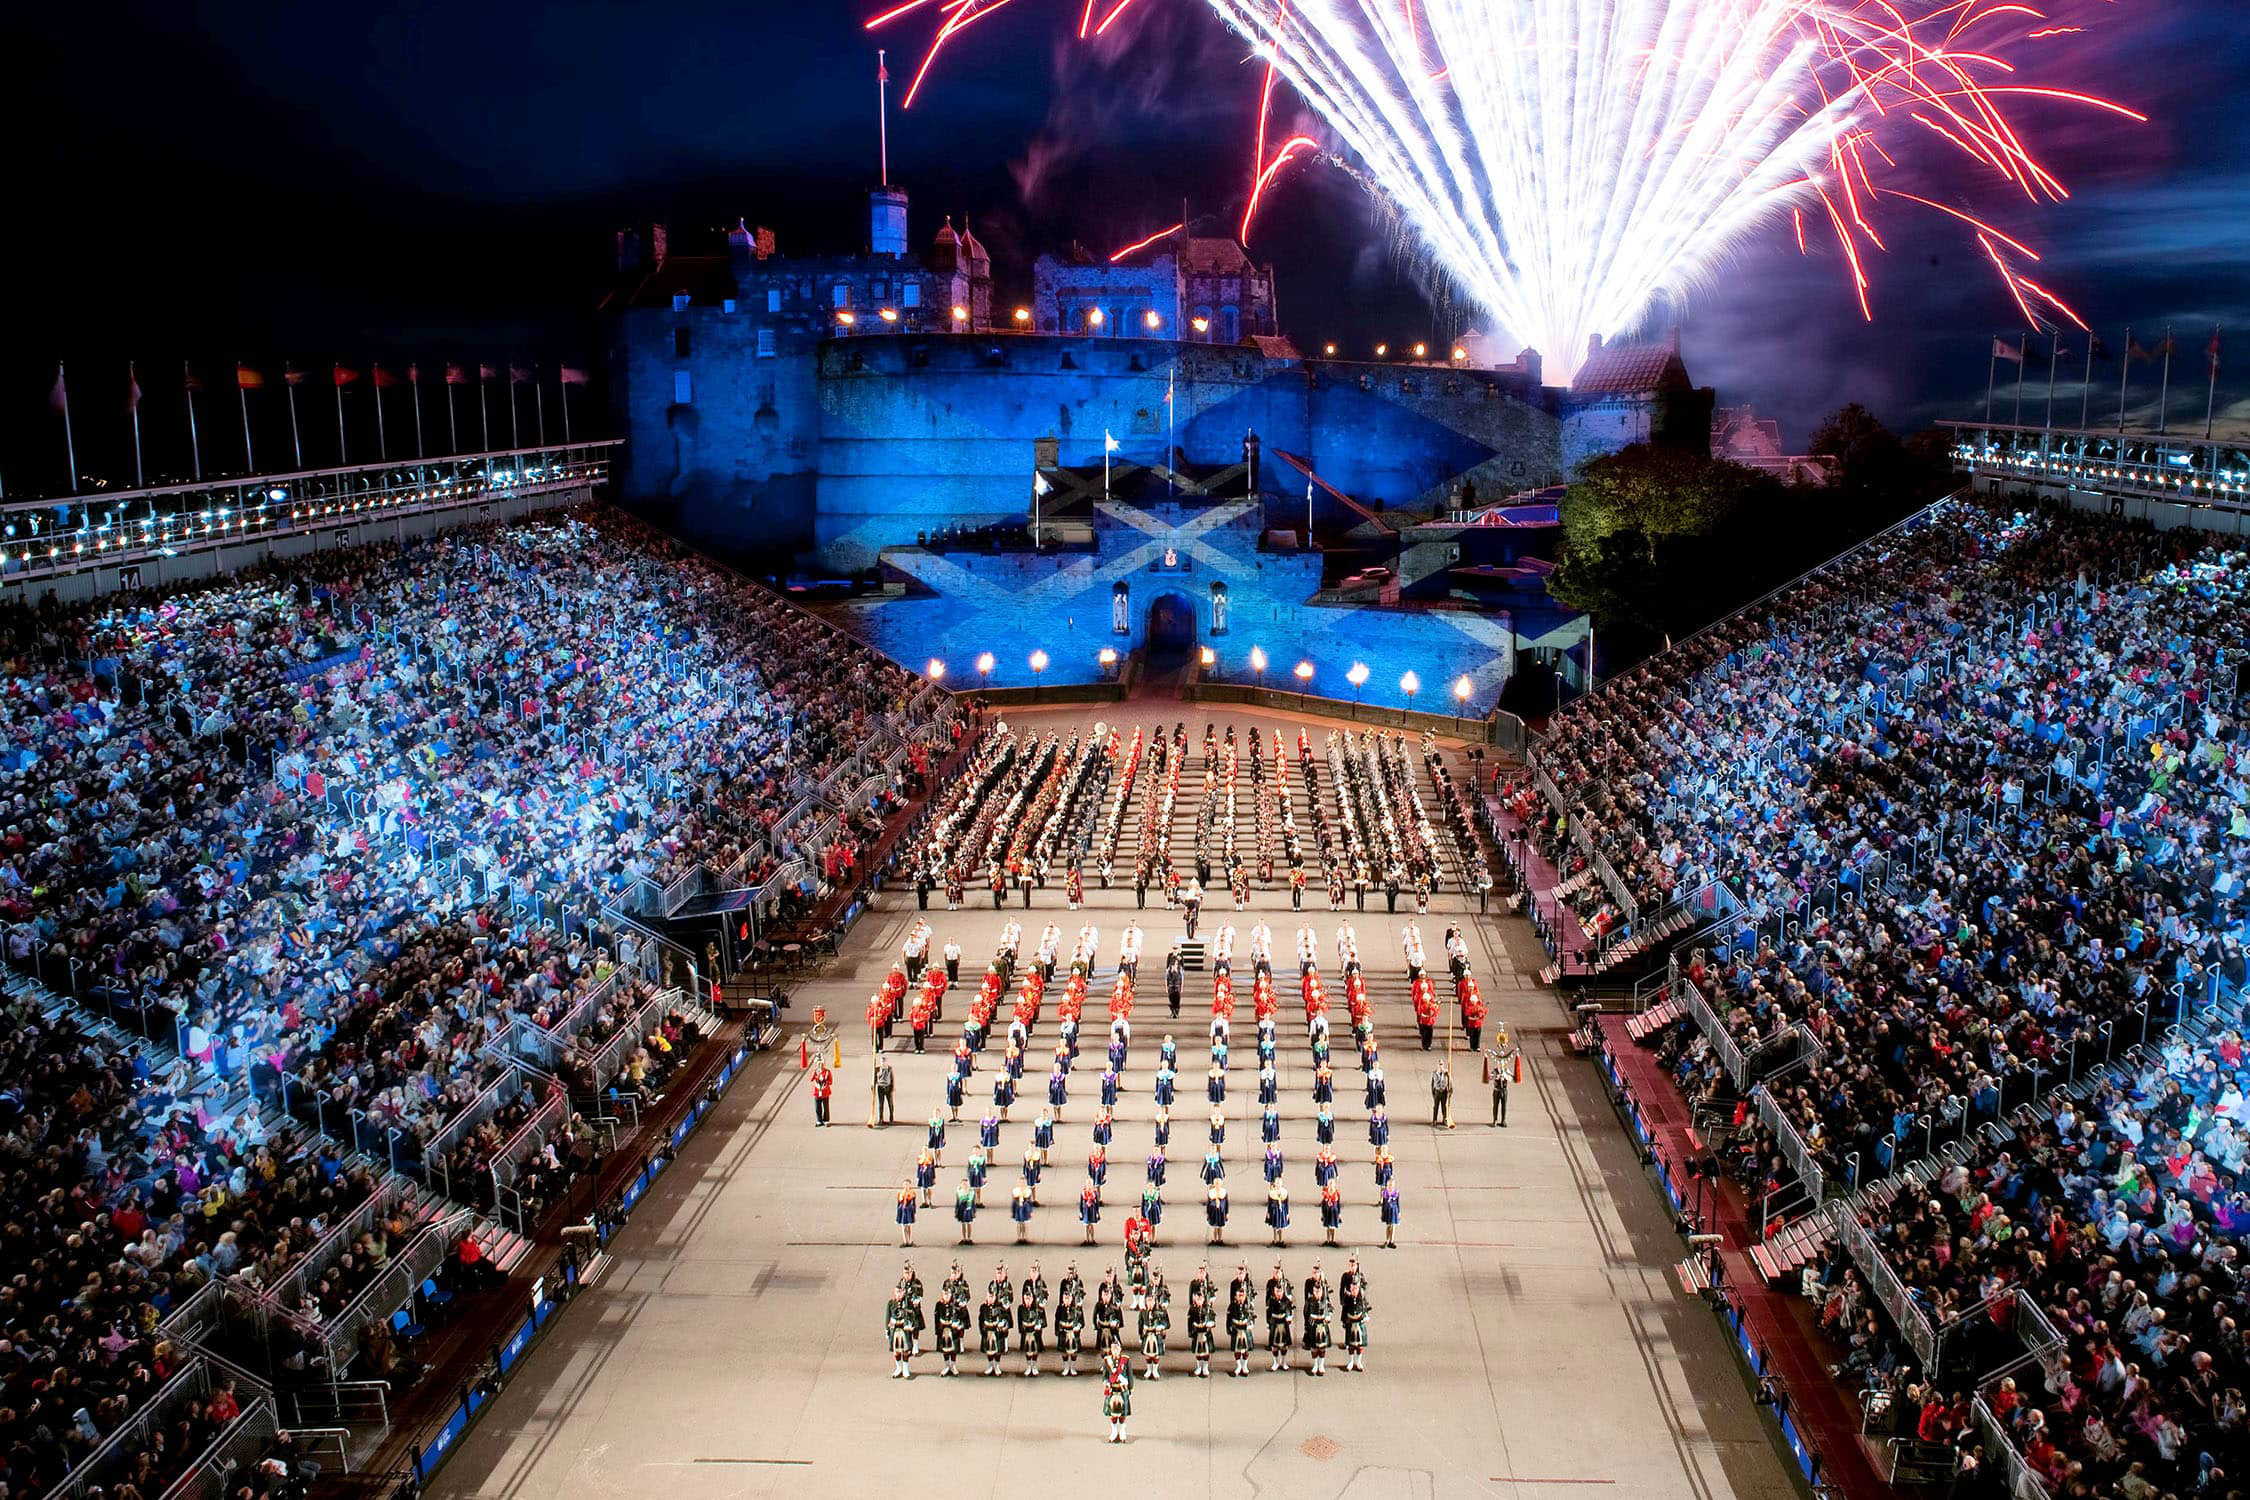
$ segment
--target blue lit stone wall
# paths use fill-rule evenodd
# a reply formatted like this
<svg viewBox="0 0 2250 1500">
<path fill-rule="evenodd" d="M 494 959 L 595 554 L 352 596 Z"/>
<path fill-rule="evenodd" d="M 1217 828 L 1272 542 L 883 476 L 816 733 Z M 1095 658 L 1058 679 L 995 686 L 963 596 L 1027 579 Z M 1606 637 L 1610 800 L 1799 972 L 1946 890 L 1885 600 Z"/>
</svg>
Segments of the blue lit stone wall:
<svg viewBox="0 0 2250 1500">
<path fill-rule="evenodd" d="M 1265 487 L 1298 488 L 1276 451 L 1305 457 L 1328 483 L 1369 507 L 1428 516 L 1466 479 L 1488 500 L 1564 477 L 1564 394 L 1510 373 L 1288 359 L 1239 348 L 1124 338 L 1002 334 L 898 334 L 812 339 L 784 330 L 773 356 L 757 356 L 755 318 L 699 306 L 686 311 L 634 310 L 614 320 L 610 387 L 630 446 L 623 472 L 623 494 L 707 548 L 770 558 L 808 551 L 827 568 L 871 567 L 879 551 L 948 524 L 976 525 L 1023 515 L 1039 439 L 1055 439 L 1062 466 L 1099 465 L 1107 430 L 1128 462 L 1161 462 L 1171 445 L 1198 469 L 1239 462 L 1245 432 L 1256 430 L 1266 450 Z M 1357 520 L 1324 500 L 1316 508 L 1323 528 Z M 675 356 L 675 330 L 689 328 L 689 355 Z M 681 373 L 689 380 L 689 401 L 675 400 Z"/>
</svg>

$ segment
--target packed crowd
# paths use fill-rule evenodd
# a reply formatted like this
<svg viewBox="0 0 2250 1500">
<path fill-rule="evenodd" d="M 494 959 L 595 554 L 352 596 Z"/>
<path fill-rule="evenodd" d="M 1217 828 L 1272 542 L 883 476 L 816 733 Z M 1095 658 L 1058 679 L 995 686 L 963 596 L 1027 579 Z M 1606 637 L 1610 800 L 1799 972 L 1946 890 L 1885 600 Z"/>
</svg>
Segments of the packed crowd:
<svg viewBox="0 0 2250 1500">
<path fill-rule="evenodd" d="M 1748 905 L 1721 958 L 1691 969 L 1742 1054 L 1794 1034 L 1804 1061 L 1771 1090 L 1799 1137 L 1830 1174 L 1866 1180 L 1928 1148 L 1933 1122 L 1964 1135 L 2182 1021 L 2227 1024 L 2241 1001 L 2250 843 L 2250 766 L 2238 696 L 2250 643 L 2250 559 L 2235 542 L 2088 516 L 1957 502 L 1849 563 L 1647 664 L 1562 714 L 1538 758 L 1574 820 L 1647 904 L 1723 879 Z M 2033 1298 L 2066 1341 L 2040 1392 L 2009 1386 L 1985 1394 L 2056 1494 L 2228 1494 L 2250 1467 L 2242 1436 L 2239 1239 L 2249 1225 L 2239 1036 L 2189 1025 L 2151 1061 L 2018 1138 L 1994 1129 L 1979 1157 L 1891 1205 L 1877 1227 L 1889 1257 L 1934 1321 L 1999 1326 L 2017 1295 Z M 1826 1310 L 1859 1373 L 1914 1386 L 1930 1432 L 1974 1446 L 1968 1396 L 1904 1365 L 1854 1279 L 1834 1277 Z M 1675 1071 L 1690 1092 L 1724 1089 L 1708 1040 L 1680 1045 Z M 1770 1133 L 1750 1132 L 1746 1147 L 1771 1179 L 1785 1172 Z"/>
<path fill-rule="evenodd" d="M 610 958 L 585 935 L 603 903 L 707 867 L 751 877 L 795 853 L 772 827 L 793 802 L 907 708 L 915 680 L 820 623 L 615 513 L 602 512 L 347 549 L 176 590 L 12 609 L 1 623 L 0 762 L 10 773 L 0 851 L 0 908 L 10 965 L 146 1031 L 150 1046 L 116 1052 L 26 1001 L 0 1035 L 0 1135 L 15 1278 L 0 1291 L 0 1331 L 12 1356 L 0 1374 L 0 1480 L 10 1493 L 43 1493 L 187 1357 L 154 1336 L 165 1311 L 212 1277 L 272 1285 L 372 1184 L 300 1124 L 344 1135 L 357 1111 L 406 1166 L 505 1068 L 492 1047 L 519 1024 L 550 1028 L 602 985 Z M 667 1025 L 626 1058 L 616 1085 L 651 1090 L 692 1037 Z M 146 1494 L 192 1457 L 193 1433 L 165 1431 L 123 1469 Z M 389 1246 L 372 1238 L 307 1291 L 321 1305 L 340 1301 Z M 510 1121 L 499 1114 L 450 1144 L 447 1164 L 476 1174 Z M 572 1126 L 529 1166 L 535 1189 L 551 1193 L 581 1146 Z M 560 927 L 518 915 L 542 907 Z"/>
</svg>

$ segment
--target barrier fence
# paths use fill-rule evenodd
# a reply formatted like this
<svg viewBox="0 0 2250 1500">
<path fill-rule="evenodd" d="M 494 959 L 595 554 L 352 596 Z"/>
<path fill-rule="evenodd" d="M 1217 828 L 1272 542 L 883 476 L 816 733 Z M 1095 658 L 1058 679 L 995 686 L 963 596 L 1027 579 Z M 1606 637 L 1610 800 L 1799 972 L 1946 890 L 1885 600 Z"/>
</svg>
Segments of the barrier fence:
<svg viewBox="0 0 2250 1500">
<path fill-rule="evenodd" d="M 1738 1090 L 1746 1090 L 1749 1086 L 1747 1066 L 1739 1045 L 1722 1023 L 1699 985 L 1683 973 L 1672 991 L 1708 1042 L 1712 1052 Z"/>
<path fill-rule="evenodd" d="M 339 1313 L 324 1324 L 299 1315 L 291 1318 L 324 1353 L 328 1377 L 340 1380 L 356 1358 L 366 1326 L 406 1306 L 421 1285 L 443 1268 L 460 1238 L 471 1230 L 477 1216 L 469 1209 L 460 1209 L 432 1222 L 392 1256 L 382 1272 Z"/>
<path fill-rule="evenodd" d="M 449 1164 L 454 1148 L 485 1121 L 516 1100 L 530 1085 L 522 1072 L 510 1071 L 484 1090 L 450 1122 L 424 1144 L 421 1163 L 423 1179 L 447 1197 L 456 1197 Z"/>
<path fill-rule="evenodd" d="M 2009 1500 L 2050 1500 L 2050 1493 L 2043 1479 L 2030 1465 L 1984 1397 L 1980 1394 L 1973 1403 L 1974 1416 L 1983 1438 L 1986 1451 L 1997 1460 Z"/>
<path fill-rule="evenodd" d="M 271 1398 L 262 1394 L 242 1403 L 240 1412 L 188 1472 L 162 1491 L 161 1500 L 208 1500 L 233 1493 L 235 1481 L 242 1468 L 269 1453 L 281 1429 L 275 1404 Z"/>
<path fill-rule="evenodd" d="M 1925 1370 L 1934 1376 L 1940 1369 L 1938 1333 L 1924 1309 L 1912 1296 L 1869 1229 L 1854 1212 L 1838 1213 L 1837 1235 L 1869 1287 Z"/>
<path fill-rule="evenodd" d="M 559 1089 L 540 1104 L 528 1119 L 493 1155 L 489 1167 L 492 1202 L 505 1223 L 520 1233 L 528 1233 L 528 1207 L 519 1184 L 523 1170 L 563 1125 L 568 1115 L 568 1099 Z"/>
<path fill-rule="evenodd" d="M 1793 1120 L 1789 1118 L 1768 1088 L 1760 1083 L 1750 1095 L 1759 1118 L 1773 1134 L 1784 1158 L 1811 1202 L 1817 1206 L 1825 1197 L 1826 1176 Z"/>
<path fill-rule="evenodd" d="M 299 1260 L 259 1295 L 267 1305 L 294 1316 L 305 1304 L 307 1291 L 349 1248 L 360 1235 L 397 1214 L 415 1212 L 421 1187 L 400 1174 L 384 1176 L 368 1200 L 337 1220 Z"/>
<path fill-rule="evenodd" d="M 177 1420 L 184 1420 L 191 1408 L 208 1399 L 216 1387 L 211 1364 L 198 1358 L 181 1368 L 81 1459 L 64 1480 L 46 1493 L 45 1500 L 81 1500 L 85 1497 L 107 1493 L 140 1452 L 150 1447 L 153 1433 Z"/>
</svg>

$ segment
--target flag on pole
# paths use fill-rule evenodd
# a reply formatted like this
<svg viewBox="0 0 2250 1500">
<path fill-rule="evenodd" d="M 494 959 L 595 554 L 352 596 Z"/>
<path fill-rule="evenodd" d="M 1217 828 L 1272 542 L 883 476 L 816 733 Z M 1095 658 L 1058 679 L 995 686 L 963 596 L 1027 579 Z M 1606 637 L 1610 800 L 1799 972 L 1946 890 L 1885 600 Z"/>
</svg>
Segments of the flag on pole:
<svg viewBox="0 0 2250 1500">
<path fill-rule="evenodd" d="M 417 362 L 411 362 L 407 368 L 407 376 L 409 385 L 419 385 L 419 368 Z"/>
<path fill-rule="evenodd" d="M 462 385 L 467 383 L 467 377 L 463 366 L 454 362 L 448 362 L 445 367 L 445 384 L 450 385 Z"/>
<path fill-rule="evenodd" d="M 479 378 L 483 380 L 489 380 L 497 378 L 497 368 L 490 364 L 480 363 L 478 367 Z"/>
<path fill-rule="evenodd" d="M 1112 453 L 1120 450 L 1121 445 L 1109 431 L 1105 429 L 1104 437 L 1105 453 Z"/>
<path fill-rule="evenodd" d="M 585 385 L 588 380 L 587 371 L 563 364 L 559 370 L 561 385 Z"/>
<path fill-rule="evenodd" d="M 374 385 L 380 389 L 394 388 L 399 383 L 397 377 L 377 362 L 372 367 Z"/>
<path fill-rule="evenodd" d="M 2208 342 L 2206 351 L 2211 377 L 2215 380 L 2220 369 L 2221 351 L 2221 332 L 2216 326 Z"/>
<path fill-rule="evenodd" d="M 1045 478 L 1043 474 L 1035 473 L 1034 480 L 1034 491 L 1036 495 L 1043 497 L 1051 493 L 1053 487 Z"/>
<path fill-rule="evenodd" d="M 192 374 L 192 367 L 183 364 L 183 375 L 184 389 L 190 394 L 204 389 L 199 379 Z"/>
<path fill-rule="evenodd" d="M 529 367 L 510 363 L 509 368 L 509 378 L 512 384 L 529 383 L 532 379 L 532 372 Z"/>
<path fill-rule="evenodd" d="M 283 377 L 284 384 L 291 387 L 301 385 L 305 378 L 305 373 L 292 364 L 285 362 Z"/>
<path fill-rule="evenodd" d="M 332 376 L 334 385 L 340 388 L 356 382 L 360 379 L 360 372 L 355 369 L 343 366 L 339 363 L 333 366 Z"/>
<path fill-rule="evenodd" d="M 129 363 L 128 380 L 128 390 L 126 394 L 126 406 L 129 413 L 137 413 L 142 394 L 137 382 L 137 372 Z"/>
<path fill-rule="evenodd" d="M 262 388 L 265 383 L 265 376 L 258 370 L 239 362 L 236 366 L 236 374 L 238 389 L 245 390 Z"/>
<path fill-rule="evenodd" d="M 2007 360 L 2021 364 L 2023 360 L 2023 352 L 2020 346 L 2007 344 L 2005 340 L 1996 336 L 1993 342 L 1992 354 L 1994 358 Z"/>
<path fill-rule="evenodd" d="M 56 412 L 68 414 L 68 399 L 64 368 L 58 361 L 57 376 L 51 388 L 49 397 L 50 405 Z"/>
<path fill-rule="evenodd" d="M 2150 362 L 2157 356 L 2129 335 L 2126 349 L 2125 358 L 2128 363 L 2141 362 Z"/>
<path fill-rule="evenodd" d="M 2090 359 L 2107 360 L 2114 356 L 2101 338 L 2097 335 L 2089 334 L 2090 340 L 2088 354 Z"/>
</svg>

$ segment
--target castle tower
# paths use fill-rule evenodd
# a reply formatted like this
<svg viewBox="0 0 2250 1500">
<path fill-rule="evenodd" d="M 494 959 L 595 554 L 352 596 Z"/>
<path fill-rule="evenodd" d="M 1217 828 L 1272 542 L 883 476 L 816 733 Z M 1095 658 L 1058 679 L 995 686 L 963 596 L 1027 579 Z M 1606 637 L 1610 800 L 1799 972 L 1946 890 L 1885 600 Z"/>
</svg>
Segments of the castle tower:
<svg viewBox="0 0 2250 1500">
<path fill-rule="evenodd" d="M 871 254 L 904 257 L 907 253 L 907 221 L 908 197 L 903 189 L 884 185 L 870 192 L 869 249 Z"/>
</svg>

